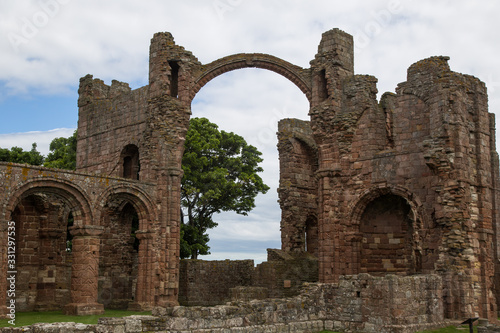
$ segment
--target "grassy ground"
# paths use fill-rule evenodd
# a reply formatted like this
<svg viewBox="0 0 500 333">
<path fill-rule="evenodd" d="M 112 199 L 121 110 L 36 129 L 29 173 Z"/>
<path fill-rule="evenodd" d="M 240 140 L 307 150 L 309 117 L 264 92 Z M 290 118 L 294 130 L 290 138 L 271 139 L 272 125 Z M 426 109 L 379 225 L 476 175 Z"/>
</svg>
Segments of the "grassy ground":
<svg viewBox="0 0 500 333">
<path fill-rule="evenodd" d="M 15 327 L 30 325 L 36 323 L 72 322 L 88 324 L 97 324 L 98 319 L 101 317 L 121 317 L 133 315 L 151 315 L 151 312 L 137 312 L 117 310 L 106 310 L 103 315 L 83 316 L 71 316 L 63 315 L 61 311 L 43 312 L 24 312 L 16 313 L 15 323 Z M 13 326 L 7 322 L 11 319 L 0 319 L 0 327 L 11 327 Z"/>
</svg>

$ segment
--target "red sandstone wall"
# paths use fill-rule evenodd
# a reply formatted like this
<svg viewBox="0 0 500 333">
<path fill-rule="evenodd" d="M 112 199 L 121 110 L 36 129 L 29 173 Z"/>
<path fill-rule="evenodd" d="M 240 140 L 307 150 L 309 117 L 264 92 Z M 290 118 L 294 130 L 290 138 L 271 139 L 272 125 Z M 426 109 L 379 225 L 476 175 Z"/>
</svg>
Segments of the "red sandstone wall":
<svg viewBox="0 0 500 333">
<path fill-rule="evenodd" d="M 496 301 L 489 291 L 493 285 L 495 255 L 493 235 L 496 231 L 496 213 L 492 206 L 496 204 L 496 172 L 492 172 L 496 162 L 491 160 L 495 148 L 491 144 L 491 120 L 488 112 L 485 85 L 475 78 L 452 72 L 449 68 L 446 57 L 434 57 L 418 62 L 409 68 L 407 81 L 399 85 L 396 94 L 385 94 L 379 106 L 376 99 L 376 78 L 351 74 L 345 60 L 352 54 L 341 35 L 323 36 L 322 45 L 335 44 L 339 52 L 331 54 L 329 49 L 320 47 L 316 59 L 311 63 L 313 72 L 324 74 L 325 80 L 313 80 L 313 90 L 322 98 L 314 99 L 310 113 L 314 139 L 318 148 L 319 169 L 316 173 L 318 180 L 320 281 L 335 282 L 341 275 L 358 273 L 364 270 L 379 274 L 395 271 L 403 274 L 440 272 L 444 277 L 445 314 L 450 317 L 476 315 L 496 317 Z M 400 216 L 395 224 L 402 223 L 405 237 L 395 237 L 394 233 L 389 233 L 388 242 L 400 241 L 402 245 L 382 244 L 384 232 L 374 231 L 375 227 L 383 228 L 384 213 L 367 214 L 372 202 L 385 195 L 397 195 L 411 207 L 408 216 Z M 401 252 L 398 260 L 390 249 Z M 479 276 L 482 283 L 475 284 Z"/>
<path fill-rule="evenodd" d="M 289 252 L 302 252 L 306 250 L 313 255 L 318 255 L 317 202 L 317 181 L 315 176 L 318 166 L 317 146 L 311 138 L 312 132 L 308 122 L 292 119 L 284 119 L 279 122 L 278 129 L 278 149 L 280 157 L 280 183 L 278 191 L 280 207 L 282 212 L 281 223 L 281 229 L 282 249 Z"/>
<path fill-rule="evenodd" d="M 139 149 L 139 159 L 147 159 L 144 138 L 142 134 L 146 128 L 146 112 L 148 92 L 147 87 L 137 89 L 132 91 L 126 84 L 114 80 L 111 86 L 105 85 L 100 79 L 93 79 L 91 75 L 87 75 L 80 80 L 79 97 L 78 139 L 77 152 L 77 170 L 111 176 L 123 177 L 123 161 L 120 157 L 123 150 L 128 144 L 135 144 Z M 140 171 L 141 179 L 146 180 L 152 178 L 144 164 Z"/>
<path fill-rule="evenodd" d="M 180 271 L 179 304 L 189 306 L 197 305 L 208 306 L 222 304 L 231 300 L 230 288 L 241 286 L 251 286 L 253 282 L 254 265 L 253 260 L 236 260 L 214 261 L 192 260 L 185 259 L 181 260 Z"/>
</svg>

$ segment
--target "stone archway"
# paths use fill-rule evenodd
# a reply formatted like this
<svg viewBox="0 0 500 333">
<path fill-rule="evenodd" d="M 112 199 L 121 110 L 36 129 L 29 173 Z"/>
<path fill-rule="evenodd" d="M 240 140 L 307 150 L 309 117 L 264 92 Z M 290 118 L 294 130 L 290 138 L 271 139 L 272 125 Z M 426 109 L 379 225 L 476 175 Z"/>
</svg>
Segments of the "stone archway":
<svg viewBox="0 0 500 333">
<path fill-rule="evenodd" d="M 129 185 L 125 186 L 115 186 L 110 188 L 102 194 L 99 200 L 102 204 L 100 211 L 100 224 L 103 229 L 100 246 L 101 258 L 99 265 L 99 299 L 106 308 L 127 309 L 139 311 L 150 310 L 154 305 L 154 286 L 158 279 L 154 272 L 155 255 L 153 247 L 154 235 L 158 234 L 155 223 L 157 219 L 150 198 L 138 188 Z"/>
<path fill-rule="evenodd" d="M 87 312 L 92 314 L 101 312 L 92 294 L 84 290 L 92 290 L 94 280 L 92 274 L 95 262 L 83 250 L 88 244 L 87 238 L 82 247 L 82 240 L 77 238 L 72 240 L 73 246 L 71 252 L 67 246 L 68 220 L 71 215 L 75 227 L 80 229 L 91 228 L 92 214 L 91 206 L 88 199 L 82 190 L 76 185 L 62 180 L 52 179 L 36 180 L 27 181 L 14 189 L 7 206 L 6 213 L 7 219 L 16 222 L 16 255 L 18 290 L 18 310 L 23 311 L 37 311 L 58 310 L 76 305 L 93 306 Z"/>
<path fill-rule="evenodd" d="M 203 66 L 202 69 L 194 79 L 194 84 L 190 87 L 189 100 L 191 102 L 199 90 L 211 80 L 220 75 L 233 70 L 245 68 L 257 68 L 269 70 L 282 75 L 296 85 L 306 96 L 309 102 L 311 102 L 312 94 L 311 96 L 310 72 L 300 67 L 272 55 L 257 53 L 242 53 L 228 56 L 221 58 Z"/>
</svg>

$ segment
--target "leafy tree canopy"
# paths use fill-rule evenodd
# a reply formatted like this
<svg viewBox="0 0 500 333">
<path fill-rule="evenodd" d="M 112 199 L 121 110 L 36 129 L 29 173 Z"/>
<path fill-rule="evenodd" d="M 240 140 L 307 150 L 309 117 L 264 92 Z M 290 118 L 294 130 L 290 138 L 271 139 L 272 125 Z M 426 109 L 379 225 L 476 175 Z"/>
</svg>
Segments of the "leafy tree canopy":
<svg viewBox="0 0 500 333">
<path fill-rule="evenodd" d="M 53 139 L 49 146 L 50 152 L 45 160 L 44 166 L 46 167 L 71 170 L 76 170 L 76 157 L 77 135 L 76 129 L 72 136 L 68 138 L 61 137 Z"/>
<path fill-rule="evenodd" d="M 255 198 L 258 193 L 266 193 L 269 189 L 258 174 L 264 170 L 259 165 L 262 160 L 260 152 L 253 146 L 247 144 L 244 138 L 231 132 L 219 131 L 218 126 L 205 118 L 192 118 L 186 137 L 182 166 L 184 173 L 181 189 L 182 230 L 181 245 L 181 258 L 197 258 L 198 255 L 209 254 L 207 230 L 218 225 L 212 218 L 213 214 L 225 211 L 234 211 L 239 214 L 246 215 L 255 207 Z"/>
<path fill-rule="evenodd" d="M 37 150 L 37 144 L 33 142 L 31 151 L 25 151 L 19 147 L 13 147 L 10 149 L 0 148 L 0 161 L 5 162 L 9 162 L 25 164 L 35 165 L 39 166 L 43 164 L 44 160 L 44 156 L 39 152 Z"/>
</svg>

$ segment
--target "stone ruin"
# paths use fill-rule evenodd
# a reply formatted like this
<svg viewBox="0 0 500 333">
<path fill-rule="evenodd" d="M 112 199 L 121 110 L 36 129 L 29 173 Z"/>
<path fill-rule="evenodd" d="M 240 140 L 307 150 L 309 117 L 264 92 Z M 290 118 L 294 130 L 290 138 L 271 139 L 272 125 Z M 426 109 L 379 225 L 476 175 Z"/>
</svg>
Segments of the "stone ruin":
<svg viewBox="0 0 500 333">
<path fill-rule="evenodd" d="M 159 315 L 171 315 L 181 298 L 188 305 L 203 305 L 204 296 L 191 297 L 201 285 L 193 281 L 200 271 L 216 267 L 210 280 L 227 273 L 222 266 L 238 271 L 232 293 L 243 297 L 290 296 L 283 290 L 314 278 L 321 283 L 318 287 L 337 290 L 321 293 L 321 304 L 331 306 L 358 299 L 349 318 L 344 309 L 317 311 L 313 319 L 329 323 L 357 321 L 360 331 L 400 323 L 400 317 L 418 301 L 422 313 L 403 324 L 415 327 L 448 319 L 459 319 L 477 316 L 494 321 L 497 317 L 499 258 L 499 166 L 495 143 L 495 119 L 488 111 L 486 87 L 478 78 L 450 71 L 447 56 L 431 57 L 409 66 L 406 82 L 400 83 L 394 93 L 385 93 L 378 102 L 375 76 L 353 74 L 353 37 L 335 28 L 324 33 L 310 68 L 302 68 L 268 54 L 235 54 L 204 64 L 173 40 L 169 33 L 156 33 L 150 42 L 149 85 L 133 90 L 125 83 L 114 81 L 109 86 L 88 74 L 80 80 L 77 161 L 76 172 L 0 162 L 0 237 L 2 245 L 0 249 L 0 315 L 8 313 L 9 270 L 8 222 L 15 221 L 16 311 L 39 311 L 61 309 L 68 314 L 100 314 L 105 307 L 155 311 Z M 278 73 L 293 82 L 310 101 L 310 121 L 284 119 L 279 122 L 278 143 L 280 162 L 281 251 L 270 251 L 268 263 L 254 269 L 249 263 L 211 264 L 179 261 L 181 160 L 193 97 L 206 83 L 223 73 L 242 68 L 262 68 Z M 298 257 L 317 262 L 291 277 L 287 274 L 302 262 Z M 408 292 L 388 300 L 396 285 Z M 313 266 L 318 273 L 312 278 L 300 277 Z M 262 285 L 273 275 L 273 284 Z M 327 326 L 348 329 L 352 325 Z M 238 284 L 251 288 L 237 289 Z"/>
</svg>

